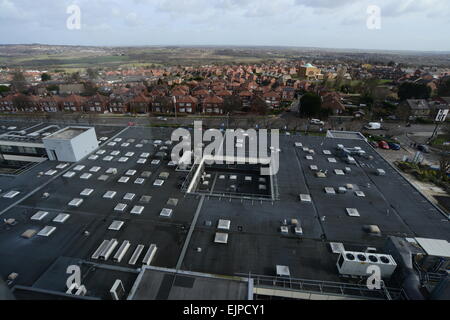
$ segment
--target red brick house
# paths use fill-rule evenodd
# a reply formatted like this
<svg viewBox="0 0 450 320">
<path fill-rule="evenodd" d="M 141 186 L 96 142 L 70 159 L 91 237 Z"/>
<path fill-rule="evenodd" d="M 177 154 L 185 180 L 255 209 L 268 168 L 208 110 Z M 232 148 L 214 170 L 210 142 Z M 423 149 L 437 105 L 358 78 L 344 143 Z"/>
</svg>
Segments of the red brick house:
<svg viewBox="0 0 450 320">
<path fill-rule="evenodd" d="M 270 91 L 263 94 L 263 97 L 266 103 L 269 107 L 276 107 L 280 106 L 281 98 L 280 94 L 274 91 Z"/>
<path fill-rule="evenodd" d="M 291 87 L 284 87 L 282 90 L 282 101 L 287 102 L 292 102 L 295 98 L 295 89 Z"/>
<path fill-rule="evenodd" d="M 66 112 L 84 112 L 83 107 L 85 100 L 86 99 L 78 95 L 72 94 L 72 95 L 62 98 L 60 103 L 61 107 L 62 110 Z"/>
<path fill-rule="evenodd" d="M 8 95 L 8 96 L 1 98 L 0 96 L 0 111 L 15 111 L 15 109 L 13 103 L 13 95 Z"/>
<path fill-rule="evenodd" d="M 84 111 L 87 112 L 99 113 L 103 113 L 108 110 L 108 98 L 102 95 L 98 94 L 88 98 L 85 103 L 84 107 Z"/>
<path fill-rule="evenodd" d="M 322 108 L 325 109 L 329 110 L 330 113 L 335 114 L 340 114 L 344 112 L 345 111 L 345 107 L 341 101 L 341 97 L 338 93 L 334 92 L 329 92 L 331 93 L 326 93 L 322 95 Z"/>
<path fill-rule="evenodd" d="M 198 103 L 198 99 L 194 97 L 190 96 L 185 96 L 183 97 L 178 98 L 180 99 L 176 99 L 175 106 L 178 113 L 186 113 L 191 114 L 197 112 Z"/>
<path fill-rule="evenodd" d="M 151 103 L 152 99 L 143 95 L 144 94 L 139 94 L 141 95 L 136 96 L 129 101 L 129 108 L 130 112 L 135 114 L 138 113 L 142 114 L 149 113 L 151 109 Z"/>
<path fill-rule="evenodd" d="M 38 103 L 38 107 L 39 111 L 44 112 L 56 112 L 60 111 L 60 98 L 56 96 L 49 96 L 39 99 Z"/>
<path fill-rule="evenodd" d="M 250 101 L 253 95 L 250 91 L 243 91 L 238 94 L 242 102 L 244 108 L 245 107 L 249 107 L 250 105 Z"/>
<path fill-rule="evenodd" d="M 224 101 L 223 99 L 219 97 L 214 95 L 209 95 L 211 96 L 206 97 L 203 102 L 203 113 L 208 114 L 223 114 Z"/>
<path fill-rule="evenodd" d="M 157 113 L 173 113 L 174 111 L 174 99 L 166 96 L 158 96 L 153 98 L 152 102 L 151 107 L 152 112 Z"/>
<path fill-rule="evenodd" d="M 130 112 L 129 111 L 129 106 L 128 102 L 129 102 L 127 97 L 123 95 L 112 95 L 110 96 L 109 105 L 109 112 L 114 113 L 122 114 Z"/>
</svg>

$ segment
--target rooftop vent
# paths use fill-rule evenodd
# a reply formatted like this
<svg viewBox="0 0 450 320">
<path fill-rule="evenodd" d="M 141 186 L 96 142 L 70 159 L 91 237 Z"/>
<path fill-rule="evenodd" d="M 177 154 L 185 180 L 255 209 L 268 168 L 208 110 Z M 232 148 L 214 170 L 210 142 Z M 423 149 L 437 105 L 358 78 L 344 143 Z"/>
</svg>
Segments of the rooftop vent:
<svg viewBox="0 0 450 320">
<path fill-rule="evenodd" d="M 108 199 L 113 199 L 117 193 L 116 191 L 107 191 L 103 196 L 103 198 Z"/>
<path fill-rule="evenodd" d="M 52 226 L 47 226 L 42 229 L 42 230 L 37 233 L 38 236 L 49 237 L 56 229 L 56 227 Z"/>
<path fill-rule="evenodd" d="M 68 205 L 72 207 L 80 207 L 81 205 L 84 201 L 84 200 L 79 198 L 75 198 L 69 202 Z"/>
<path fill-rule="evenodd" d="M 173 210 L 168 208 L 163 208 L 160 213 L 161 218 L 162 217 L 169 218 L 172 216 Z"/>
<path fill-rule="evenodd" d="M 123 212 L 126 210 L 127 206 L 127 204 L 119 203 L 115 206 L 114 211 Z"/>
<path fill-rule="evenodd" d="M 90 173 L 85 173 L 81 175 L 80 178 L 80 179 L 87 180 L 91 178 L 92 176 L 92 174 Z"/>
<path fill-rule="evenodd" d="M 108 229 L 108 230 L 119 231 L 122 227 L 124 225 L 124 221 L 120 221 L 116 220 L 112 222 Z"/>
<path fill-rule="evenodd" d="M 144 210 L 144 206 L 134 206 L 131 211 L 132 214 L 136 214 L 138 215 L 142 214 L 143 210 Z"/>
<path fill-rule="evenodd" d="M 231 225 L 231 221 L 230 220 L 220 219 L 218 223 L 218 227 L 216 227 L 220 230 L 229 230 Z"/>
<path fill-rule="evenodd" d="M 131 201 L 135 198 L 136 194 L 132 193 L 126 193 L 124 197 L 123 196 L 123 200 Z"/>
<path fill-rule="evenodd" d="M 129 262 L 130 265 L 135 265 L 139 258 L 142 253 L 143 249 L 144 249 L 144 245 L 141 244 L 137 246 L 130 259 Z"/>
<path fill-rule="evenodd" d="M 360 217 L 360 215 L 357 209 L 355 208 L 346 208 L 347 214 L 352 217 Z"/>
<path fill-rule="evenodd" d="M 149 203 L 151 201 L 152 197 L 153 196 L 146 195 L 142 195 L 139 201 L 139 202 L 144 203 Z"/>
<path fill-rule="evenodd" d="M 228 242 L 228 235 L 227 233 L 217 232 L 215 235 L 215 237 L 214 242 L 216 243 L 223 244 L 227 244 Z"/>
<path fill-rule="evenodd" d="M 85 165 L 78 165 L 74 167 L 73 170 L 76 171 L 82 171 L 85 167 Z"/>
<path fill-rule="evenodd" d="M 89 197 L 94 191 L 94 189 L 84 189 L 84 190 L 80 192 L 80 196 Z"/>
<path fill-rule="evenodd" d="M 58 214 L 53 220 L 53 222 L 60 223 L 64 223 L 70 216 L 70 214 L 62 213 Z"/>
<path fill-rule="evenodd" d="M 36 221 L 40 221 L 46 217 L 49 213 L 50 212 L 44 211 L 39 211 L 33 215 L 30 219 Z"/>
<path fill-rule="evenodd" d="M 73 171 L 69 171 L 67 172 L 62 176 L 65 178 L 73 178 L 71 177 L 75 176 L 76 173 Z"/>
<path fill-rule="evenodd" d="M 149 266 L 154 258 L 155 255 L 157 251 L 157 247 L 155 244 L 151 244 L 147 252 L 144 257 L 142 262 L 143 264 Z"/>
</svg>

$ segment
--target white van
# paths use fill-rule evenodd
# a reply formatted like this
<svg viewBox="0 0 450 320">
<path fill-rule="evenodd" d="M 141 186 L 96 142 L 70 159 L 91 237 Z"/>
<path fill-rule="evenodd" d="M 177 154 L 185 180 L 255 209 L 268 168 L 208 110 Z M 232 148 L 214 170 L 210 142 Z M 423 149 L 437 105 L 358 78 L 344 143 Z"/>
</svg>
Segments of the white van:
<svg viewBox="0 0 450 320">
<path fill-rule="evenodd" d="M 377 130 L 381 129 L 381 123 L 375 122 L 370 122 L 369 124 L 365 126 L 366 129 L 371 130 Z"/>
</svg>

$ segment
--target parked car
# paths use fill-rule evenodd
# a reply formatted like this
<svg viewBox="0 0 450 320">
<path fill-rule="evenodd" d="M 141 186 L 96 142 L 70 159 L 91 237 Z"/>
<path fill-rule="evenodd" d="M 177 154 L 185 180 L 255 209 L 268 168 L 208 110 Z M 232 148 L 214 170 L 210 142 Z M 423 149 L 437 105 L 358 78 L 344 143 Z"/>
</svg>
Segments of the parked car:
<svg viewBox="0 0 450 320">
<path fill-rule="evenodd" d="M 389 144 L 385 141 L 379 141 L 378 145 L 379 147 L 379 148 L 383 149 L 388 150 L 390 149 Z"/>
<path fill-rule="evenodd" d="M 311 119 L 310 124 L 324 126 L 325 124 L 326 123 L 318 119 Z"/>
<path fill-rule="evenodd" d="M 376 142 L 372 141 L 370 141 L 369 144 L 374 148 L 378 148 L 378 144 Z"/>
<path fill-rule="evenodd" d="M 395 143 L 388 143 L 389 148 L 392 150 L 393 150 L 397 151 L 401 149 L 401 146 L 399 144 Z"/>
<path fill-rule="evenodd" d="M 381 129 L 381 123 L 373 122 L 369 123 L 369 124 L 365 126 L 365 129 L 370 130 L 377 130 Z"/>
<path fill-rule="evenodd" d="M 430 153 L 429 147 L 426 145 L 418 145 L 417 149 L 422 152 L 425 153 Z"/>
</svg>

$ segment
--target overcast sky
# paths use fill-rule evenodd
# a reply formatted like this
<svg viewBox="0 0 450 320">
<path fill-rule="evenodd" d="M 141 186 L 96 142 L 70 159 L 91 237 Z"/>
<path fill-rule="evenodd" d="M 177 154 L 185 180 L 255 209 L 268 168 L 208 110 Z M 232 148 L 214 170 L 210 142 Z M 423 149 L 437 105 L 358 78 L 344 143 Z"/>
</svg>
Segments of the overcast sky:
<svg viewBox="0 0 450 320">
<path fill-rule="evenodd" d="M 125 45 L 260 45 L 376 49 L 422 50 L 439 50 L 450 51 L 450 0 L 444 0 L 174 0 L 0 0 L 0 44 L 31 43 L 116 46 Z M 75 3 L 81 8 L 81 30 L 70 30 L 65 26 L 68 18 L 67 7 Z M 367 28 L 367 9 L 370 4 L 381 7 L 381 30 L 371 30 Z"/>
</svg>

